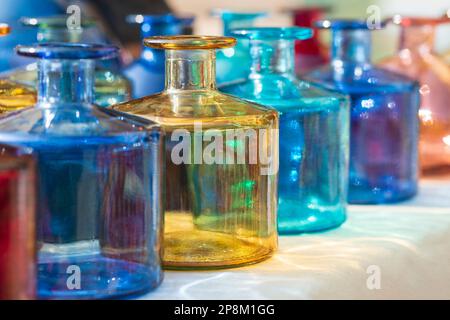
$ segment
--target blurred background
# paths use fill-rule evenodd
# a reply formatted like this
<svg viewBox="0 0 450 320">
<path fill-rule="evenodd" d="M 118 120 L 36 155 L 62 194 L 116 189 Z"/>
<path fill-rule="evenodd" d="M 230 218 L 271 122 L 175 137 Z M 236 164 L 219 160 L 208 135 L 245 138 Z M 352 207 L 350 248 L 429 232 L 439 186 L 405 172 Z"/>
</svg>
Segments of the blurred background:
<svg viewBox="0 0 450 320">
<path fill-rule="evenodd" d="M 440 16 L 450 9 L 450 0 L 302 0 L 186 0 L 82 0 L 78 1 L 56 0 L 42 0 L 38 1 L 20 0 L 0 0 L 2 9 L 0 13 L 0 22 L 10 24 L 12 28 L 12 36 L 0 38 L 0 71 L 27 63 L 25 59 L 11 56 L 12 48 L 16 45 L 36 42 L 36 30 L 22 26 L 17 21 L 24 16 L 44 16 L 52 14 L 64 13 L 69 5 L 76 4 L 80 6 L 82 15 L 92 17 L 98 22 L 99 33 L 105 33 L 110 41 L 120 45 L 125 49 L 122 54 L 125 63 L 138 55 L 140 50 L 139 25 L 128 24 L 125 19 L 128 14 L 158 14 L 172 12 L 179 14 L 194 14 L 196 18 L 194 25 L 194 33 L 212 35 L 221 33 L 222 27 L 220 19 L 210 16 L 211 9 L 218 8 L 243 11 L 266 11 L 270 14 L 264 18 L 257 20 L 256 25 L 261 26 L 286 26 L 292 24 L 292 17 L 286 9 L 298 8 L 308 6 L 323 6 L 327 8 L 326 17 L 355 18 L 364 18 L 368 16 L 367 9 L 371 4 L 379 6 L 382 18 L 398 14 L 417 16 Z M 393 53 L 397 46 L 399 27 L 391 26 L 384 30 L 375 32 L 374 37 L 373 56 L 376 61 Z M 440 26 L 437 32 L 436 47 L 436 52 L 447 52 L 450 48 L 450 26 Z M 322 41 L 326 42 L 328 35 L 325 33 L 320 35 Z"/>
</svg>

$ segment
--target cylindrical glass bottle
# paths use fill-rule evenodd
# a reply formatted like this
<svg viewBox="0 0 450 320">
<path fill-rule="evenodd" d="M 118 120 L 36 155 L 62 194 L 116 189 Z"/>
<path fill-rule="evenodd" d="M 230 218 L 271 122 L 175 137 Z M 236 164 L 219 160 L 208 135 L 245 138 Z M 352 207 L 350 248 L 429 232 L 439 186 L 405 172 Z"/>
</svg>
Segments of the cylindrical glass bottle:
<svg viewBox="0 0 450 320">
<path fill-rule="evenodd" d="M 133 98 L 138 98 L 160 92 L 164 89 L 164 79 L 165 75 L 164 66 L 164 52 L 144 46 L 139 58 L 126 67 L 124 71 L 125 75 L 132 81 L 133 92 L 132 94 Z M 142 39 L 152 36 L 161 36 L 178 35 L 183 34 L 187 27 L 192 25 L 194 17 L 181 17 L 169 14 L 164 15 L 135 15 L 129 16 L 127 20 L 131 23 L 138 23 L 141 27 L 141 35 Z"/>
<path fill-rule="evenodd" d="M 332 54 L 331 65 L 317 70 L 307 75 L 308 79 L 326 88 L 350 95 L 351 101 L 350 167 L 349 202 L 362 204 L 397 202 L 414 196 L 417 191 L 418 169 L 418 120 L 417 113 L 419 105 L 418 84 L 407 77 L 373 66 L 370 61 L 371 49 L 371 26 L 364 21 L 352 20 L 324 20 L 317 24 L 324 28 L 332 28 Z"/>
<path fill-rule="evenodd" d="M 36 291 L 35 216 L 36 206 L 35 161 L 28 149 L 20 149 L 0 144 L 0 300 L 34 299 Z"/>
<path fill-rule="evenodd" d="M 161 161 L 162 151 L 161 128 L 147 120 L 140 119 L 93 105 L 94 59 L 112 57 L 117 51 L 116 47 L 97 45 L 53 43 L 36 45 L 31 47 L 19 46 L 17 50 L 21 55 L 39 58 L 39 79 L 38 102 L 35 107 L 11 114 L 0 120 L 0 140 L 29 147 L 35 151 L 39 165 L 37 181 L 39 186 L 37 219 L 39 248 L 38 265 L 38 295 L 43 298 L 103 298 L 143 292 L 157 286 L 162 278 L 160 259 L 162 228 L 161 180 L 163 173 Z"/>
<path fill-rule="evenodd" d="M 166 81 L 165 90 L 159 94 L 113 106 L 114 109 L 134 114 L 160 123 L 166 132 L 166 165 L 167 169 L 164 256 L 164 264 L 167 268 L 182 269 L 200 269 L 232 267 L 258 262 L 271 256 L 277 246 L 276 209 L 278 158 L 278 115 L 276 111 L 223 94 L 216 90 L 215 75 L 215 50 L 230 47 L 235 43 L 235 39 L 227 37 L 183 36 L 151 37 L 144 40 L 145 45 L 157 49 L 166 49 Z"/>
<path fill-rule="evenodd" d="M 399 50 L 395 56 L 381 61 L 380 66 L 405 75 L 419 81 L 421 102 L 419 111 L 420 127 L 420 141 L 419 145 L 421 169 L 423 174 L 441 174 L 445 172 L 450 173 L 450 66 L 440 57 L 433 50 L 434 45 L 435 29 L 439 24 L 450 23 L 450 18 L 410 18 L 397 16 L 391 21 L 402 26 Z"/>
<path fill-rule="evenodd" d="M 280 233 L 293 233 L 317 231 L 338 226 L 345 220 L 348 176 L 349 114 L 349 100 L 344 96 L 321 89 L 297 78 L 295 74 L 294 41 L 308 39 L 312 34 L 312 30 L 304 28 L 294 27 L 290 28 L 254 28 L 235 30 L 232 35 L 250 39 L 250 49 L 253 61 L 247 80 L 220 87 L 221 91 L 232 94 L 250 101 L 273 107 L 280 113 L 280 154 L 278 216 L 278 228 Z"/>
<path fill-rule="evenodd" d="M 32 87 L 28 87 L 22 84 L 12 81 L 5 79 L 0 79 L 0 114 L 25 108 L 34 105 L 36 101 L 36 91 Z M 0 24 L 0 37 L 9 34 L 10 30 L 9 26 L 6 24 Z"/>
<path fill-rule="evenodd" d="M 49 43 L 60 42 L 75 43 L 79 42 L 88 43 L 106 43 L 107 41 L 98 35 L 95 31 L 95 24 L 93 20 L 89 19 L 81 19 L 81 25 L 68 28 L 67 23 L 67 16 L 51 16 L 49 17 L 25 17 L 20 20 L 24 26 L 32 27 L 37 29 L 37 41 L 40 43 Z M 96 104 L 104 107 L 113 104 L 129 100 L 131 96 L 131 87 L 129 81 L 118 70 L 119 61 L 115 59 L 105 59 L 101 64 L 97 63 L 95 72 L 94 101 Z M 1 76 L 16 82 L 22 83 L 36 88 L 38 84 L 37 72 L 38 66 L 36 62 L 29 65 L 4 72 Z M 108 64 L 104 63 L 108 60 Z"/>
<path fill-rule="evenodd" d="M 219 85 L 239 79 L 245 79 L 247 75 L 247 71 L 251 65 L 251 58 L 249 54 L 248 45 L 247 41 L 240 41 L 233 47 L 217 51 L 217 81 Z M 230 36 L 233 29 L 238 28 L 245 28 L 252 27 L 256 19 L 263 17 L 267 14 L 263 12 L 237 12 L 225 10 L 213 10 L 212 14 L 222 19 L 224 36 Z"/>
</svg>

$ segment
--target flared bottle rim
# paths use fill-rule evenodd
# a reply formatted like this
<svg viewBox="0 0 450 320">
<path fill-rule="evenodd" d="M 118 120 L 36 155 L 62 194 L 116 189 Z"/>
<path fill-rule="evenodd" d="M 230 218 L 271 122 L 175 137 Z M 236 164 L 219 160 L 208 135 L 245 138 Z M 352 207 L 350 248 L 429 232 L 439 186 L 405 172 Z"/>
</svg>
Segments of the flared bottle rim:
<svg viewBox="0 0 450 320">
<path fill-rule="evenodd" d="M 391 23 L 405 27 L 415 26 L 432 25 L 439 25 L 441 24 L 450 23 L 450 17 L 446 15 L 445 16 L 437 17 L 426 17 L 410 16 L 394 15 L 394 16 L 387 19 L 386 20 L 387 23 Z"/>
<path fill-rule="evenodd" d="M 42 28 L 64 29 L 68 27 L 67 23 L 68 15 L 52 15 L 54 16 L 32 17 L 23 17 L 19 20 L 22 25 L 26 26 Z M 84 28 L 93 27 L 96 23 L 94 19 L 90 18 L 84 18 L 80 20 L 80 27 Z"/>
<path fill-rule="evenodd" d="M 4 36 L 9 34 L 11 30 L 8 24 L 2 23 L 0 23 L 0 36 Z"/>
<path fill-rule="evenodd" d="M 176 36 L 155 36 L 144 38 L 143 42 L 145 46 L 156 49 L 183 50 L 191 50 L 214 49 L 222 49 L 232 47 L 236 44 L 236 39 L 232 37 L 218 36 L 210 36 L 188 35 L 178 35 Z"/>
<path fill-rule="evenodd" d="M 383 29 L 386 25 L 386 21 L 380 20 L 376 27 L 370 22 L 365 20 L 353 19 L 324 19 L 314 22 L 314 26 L 320 29 L 344 30 L 364 30 Z"/>
<path fill-rule="evenodd" d="M 310 39 L 313 35 L 313 30 L 309 28 L 299 27 L 250 27 L 252 28 L 235 29 L 231 31 L 231 34 L 236 37 L 245 38 L 252 40 L 303 40 Z"/>
<path fill-rule="evenodd" d="M 210 11 L 210 15 L 214 17 L 218 17 L 222 19 L 223 20 L 236 20 L 234 21 L 242 20 L 240 21 L 247 20 L 253 20 L 260 17 L 264 17 L 267 16 L 267 12 L 261 11 L 246 12 L 244 11 L 236 11 L 225 9 L 219 8 L 215 8 Z"/>
<path fill-rule="evenodd" d="M 17 54 L 29 57 L 45 59 L 66 59 L 70 60 L 83 59 L 107 59 L 115 57 L 119 51 L 118 47 L 112 45 L 96 44 L 72 43 L 60 43 L 56 42 L 54 43 L 43 43 L 31 45 L 18 45 L 15 49 Z"/>
<path fill-rule="evenodd" d="M 126 17 L 126 21 L 129 23 L 141 24 L 145 23 L 152 24 L 163 24 L 176 23 L 181 24 L 188 25 L 192 24 L 195 19 L 195 16 L 188 14 L 177 15 L 169 13 L 165 14 L 158 15 L 136 14 L 131 14 Z"/>
</svg>

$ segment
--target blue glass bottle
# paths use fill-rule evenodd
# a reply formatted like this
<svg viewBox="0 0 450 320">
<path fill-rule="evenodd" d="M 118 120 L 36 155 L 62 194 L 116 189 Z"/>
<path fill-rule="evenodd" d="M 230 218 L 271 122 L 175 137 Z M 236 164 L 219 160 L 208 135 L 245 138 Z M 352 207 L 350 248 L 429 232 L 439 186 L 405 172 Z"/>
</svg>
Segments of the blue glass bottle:
<svg viewBox="0 0 450 320">
<path fill-rule="evenodd" d="M 360 204 L 397 202 L 414 196 L 417 192 L 418 166 L 418 119 L 417 114 L 419 105 L 418 84 L 408 78 L 377 67 L 371 64 L 371 31 L 366 21 L 350 20 L 319 21 L 318 26 L 332 29 L 332 51 L 331 64 L 310 73 L 307 78 L 327 88 L 350 95 L 351 101 L 351 125 L 349 202 Z"/>
<path fill-rule="evenodd" d="M 20 55 L 40 58 L 38 67 L 39 85 L 37 106 L 7 115 L 0 120 L 0 141 L 30 147 L 35 151 L 38 162 L 38 194 L 37 227 L 39 252 L 38 261 L 38 295 L 42 298 L 104 298 L 144 292 L 157 286 L 162 278 L 160 258 L 162 204 L 161 199 L 161 130 L 153 122 L 136 118 L 91 104 L 93 95 L 94 59 L 112 57 L 117 51 L 116 47 L 98 45 L 55 43 L 30 46 L 20 46 L 16 49 Z M 78 275 L 81 282 L 78 288 L 76 279 Z"/>
<path fill-rule="evenodd" d="M 290 28 L 249 28 L 235 31 L 231 34 L 240 38 L 245 37 L 250 39 L 250 50 L 253 61 L 246 80 L 219 87 L 221 91 L 258 103 L 275 108 L 280 114 L 280 127 L 279 131 L 280 149 L 278 196 L 278 229 L 281 234 L 318 231 L 338 226 L 345 221 L 348 171 L 349 117 L 349 103 L 346 97 L 317 87 L 297 78 L 295 74 L 295 61 L 294 44 L 295 40 L 309 39 L 312 35 L 312 29 L 292 27 Z"/>
<path fill-rule="evenodd" d="M 238 42 L 235 47 L 219 50 L 216 55 L 217 83 L 220 85 L 229 82 L 241 79 L 245 79 L 251 64 L 251 58 L 249 52 L 247 41 L 243 40 Z M 233 29 L 239 28 L 239 29 L 252 27 L 257 18 L 263 17 L 267 14 L 263 12 L 236 12 L 225 10 L 213 10 L 212 14 L 221 18 L 223 25 L 223 36 L 230 36 Z"/>
<path fill-rule="evenodd" d="M 165 57 L 163 51 L 145 47 L 143 47 L 139 58 L 124 69 L 124 74 L 129 78 L 132 83 L 132 98 L 138 98 L 157 93 L 164 89 L 165 81 Z M 141 35 L 142 39 L 152 36 L 161 36 L 178 35 L 183 34 L 185 29 L 193 23 L 194 17 L 180 17 L 170 14 L 163 15 L 132 15 L 127 18 L 128 22 L 141 24 Z"/>
</svg>

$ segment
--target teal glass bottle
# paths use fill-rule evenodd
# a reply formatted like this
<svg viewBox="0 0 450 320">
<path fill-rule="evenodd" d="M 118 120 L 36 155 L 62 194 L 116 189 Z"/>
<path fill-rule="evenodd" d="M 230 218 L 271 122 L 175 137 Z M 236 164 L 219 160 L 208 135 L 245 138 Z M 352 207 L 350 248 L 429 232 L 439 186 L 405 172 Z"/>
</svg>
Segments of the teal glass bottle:
<svg viewBox="0 0 450 320">
<path fill-rule="evenodd" d="M 317 87 L 296 77 L 294 45 L 296 40 L 309 39 L 312 35 L 311 29 L 296 27 L 288 28 L 251 28 L 233 31 L 232 34 L 240 39 L 244 37 L 250 40 L 250 48 L 252 59 L 252 66 L 247 72 L 248 79 L 219 87 L 221 91 L 264 105 L 275 108 L 280 113 L 280 125 L 279 129 L 280 149 L 278 196 L 278 230 L 283 234 L 319 231 L 339 226 L 345 221 L 348 174 L 349 127 L 349 102 L 347 97 Z"/>
<path fill-rule="evenodd" d="M 219 50 L 216 56 L 217 83 L 220 85 L 232 81 L 240 79 L 245 79 L 251 64 L 251 58 L 249 52 L 247 41 L 243 40 L 238 42 L 235 47 Z M 263 12 L 237 12 L 225 10 L 213 10 L 212 15 L 221 18 L 223 25 L 223 36 L 230 36 L 233 29 L 240 28 L 245 28 L 252 27 L 256 19 L 267 15 Z"/>
<path fill-rule="evenodd" d="M 39 59 L 38 66 L 39 87 L 37 104 L 33 107 L 8 114 L 0 119 L 0 141 L 33 149 L 38 162 L 37 179 L 38 191 L 37 204 L 38 276 L 38 297 L 43 298 L 107 298 L 145 292 L 157 286 L 162 280 L 161 260 L 162 212 L 162 178 L 164 174 L 161 160 L 162 140 L 160 127 L 149 121 L 93 105 L 94 59 L 112 57 L 117 51 L 117 47 L 69 43 L 54 43 L 17 47 L 18 54 Z"/>
</svg>

